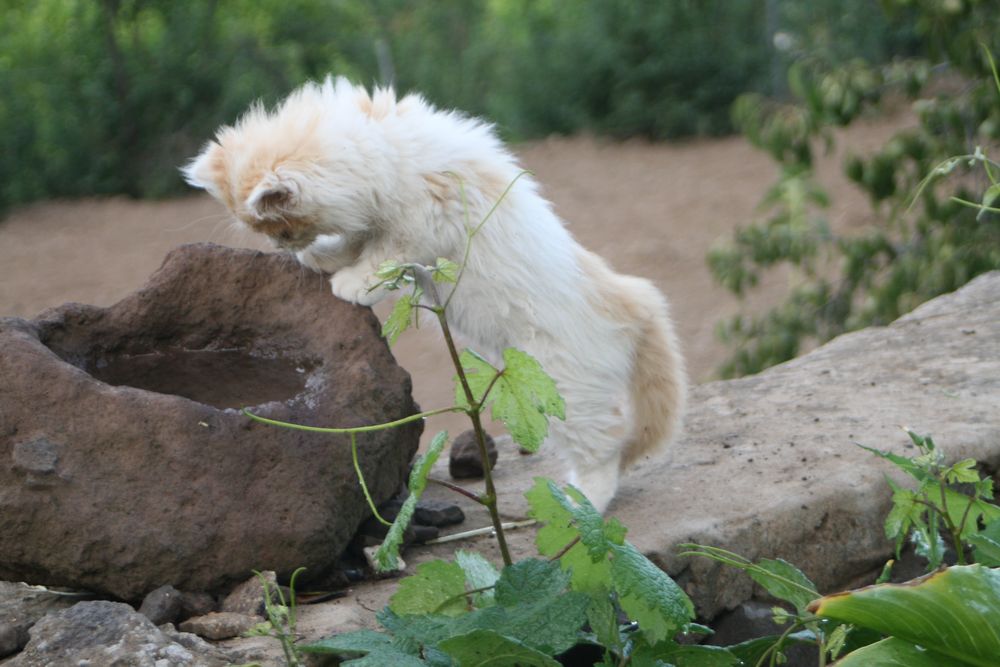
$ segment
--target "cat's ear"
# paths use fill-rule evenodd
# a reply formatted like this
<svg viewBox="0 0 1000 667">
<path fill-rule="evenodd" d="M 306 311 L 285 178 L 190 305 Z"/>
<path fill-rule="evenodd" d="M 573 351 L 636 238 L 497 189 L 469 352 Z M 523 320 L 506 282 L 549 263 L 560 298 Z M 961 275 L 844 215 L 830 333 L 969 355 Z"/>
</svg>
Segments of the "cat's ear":
<svg viewBox="0 0 1000 667">
<path fill-rule="evenodd" d="M 257 217 L 264 218 L 286 212 L 294 206 L 298 189 L 293 181 L 282 179 L 275 173 L 269 173 L 263 177 L 250 193 L 245 203 L 248 210 Z"/>
<path fill-rule="evenodd" d="M 186 181 L 194 187 L 203 189 L 218 197 L 221 193 L 225 176 L 224 154 L 222 146 L 213 141 L 207 144 L 199 155 L 192 160 L 189 164 L 181 168 L 181 172 Z"/>
</svg>

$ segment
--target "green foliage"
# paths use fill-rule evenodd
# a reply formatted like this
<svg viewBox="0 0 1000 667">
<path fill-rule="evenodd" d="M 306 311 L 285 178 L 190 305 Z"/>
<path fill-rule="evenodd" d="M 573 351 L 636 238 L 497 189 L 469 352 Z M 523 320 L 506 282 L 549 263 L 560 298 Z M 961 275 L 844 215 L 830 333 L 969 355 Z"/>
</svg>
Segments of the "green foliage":
<svg viewBox="0 0 1000 667">
<path fill-rule="evenodd" d="M 376 552 L 375 561 L 377 567 L 383 571 L 394 571 L 398 569 L 398 556 L 404 533 L 410 522 L 418 501 L 426 487 L 429 474 L 447 441 L 447 432 L 440 432 L 432 441 L 425 454 L 419 456 L 413 465 L 408 483 L 409 493 L 391 526 L 382 544 Z"/>
<path fill-rule="evenodd" d="M 988 2 L 967 2 L 886 0 L 881 3 L 907 40 L 916 40 L 910 51 L 948 60 L 947 76 L 932 76 L 935 61 L 923 57 L 885 63 L 877 57 L 846 57 L 838 50 L 813 46 L 794 51 L 788 74 L 788 99 L 767 98 L 759 94 L 744 95 L 733 106 L 734 122 L 753 144 L 769 152 L 782 167 L 780 180 L 762 204 L 764 215 L 709 255 L 708 262 L 717 280 L 738 295 L 757 284 L 762 271 L 782 263 L 793 268 L 793 287 L 785 302 L 766 314 L 750 317 L 739 315 L 719 324 L 719 336 L 735 350 L 719 371 L 724 377 L 752 373 L 795 356 L 807 342 L 823 342 L 845 331 L 889 322 L 931 297 L 957 289 L 975 275 L 1000 267 L 1000 211 L 993 205 L 1000 194 L 997 178 L 1000 168 L 978 147 L 992 145 L 1000 135 L 1000 85 L 990 53 L 1000 48 L 1000 16 Z M 875 225 L 863 234 L 832 235 L 823 213 L 829 202 L 814 178 L 813 161 L 816 148 L 832 149 L 833 127 L 850 124 L 887 96 L 897 99 L 903 95 L 912 98 L 920 126 L 899 132 L 870 156 L 849 155 L 843 165 L 849 178 L 870 197 Z M 977 180 L 972 168 L 982 169 Z"/>
<path fill-rule="evenodd" d="M 736 656 L 723 648 L 706 646 L 683 646 L 674 641 L 675 634 L 692 628 L 693 604 L 675 583 L 625 540 L 625 528 L 614 519 L 604 520 L 582 494 L 571 487 L 559 489 L 552 481 L 539 478 L 527 495 L 533 516 L 546 524 L 538 536 L 539 549 L 550 560 L 530 559 L 515 562 L 497 572 L 481 556 L 460 552 L 453 562 L 435 561 L 419 566 L 415 574 L 402 580 L 388 607 L 378 617 L 386 632 L 363 631 L 326 639 L 302 648 L 311 652 L 365 656 L 345 664 L 373 664 L 405 652 L 409 664 L 442 665 L 557 665 L 553 658 L 578 643 L 598 642 L 605 650 L 605 664 L 672 665 L 679 667 L 727 667 L 739 664 Z M 621 612 L 637 622 L 637 626 L 618 624 Z M 490 597 L 482 594 L 492 588 Z"/>
<path fill-rule="evenodd" d="M 948 537 L 959 563 L 965 564 L 969 544 L 974 548 L 974 560 L 990 565 L 997 564 L 996 538 L 1000 535 L 1000 507 L 990 502 L 993 498 L 993 480 L 989 477 L 982 477 L 976 468 L 977 464 L 974 459 L 965 459 L 946 465 L 944 453 L 929 436 L 922 436 L 908 430 L 908 434 L 917 451 L 914 456 L 906 457 L 863 446 L 865 450 L 891 462 L 918 482 L 917 489 L 905 488 L 886 478 L 893 491 L 893 506 L 885 522 L 885 534 L 895 542 L 897 558 L 907 536 L 916 544 L 917 552 L 928 560 L 928 571 L 938 568 L 944 560 L 944 543 L 941 537 L 942 530 Z"/>
<path fill-rule="evenodd" d="M 298 568 L 292 573 L 289 583 L 289 599 L 286 601 L 279 585 L 272 587 L 262 573 L 254 571 L 262 586 L 266 620 L 247 632 L 247 636 L 267 636 L 276 638 L 281 644 L 288 667 L 297 667 L 301 664 L 301 648 L 297 645 L 296 580 L 306 568 Z"/>
<path fill-rule="evenodd" d="M 1000 653 L 1000 571 L 977 565 L 952 567 L 906 584 L 883 584 L 843 594 L 829 596 L 817 601 L 813 608 L 817 615 L 872 629 L 894 638 L 873 645 L 845 659 L 841 665 L 872 665 L 893 664 L 919 665 L 923 664 L 992 667 Z M 921 655 L 934 658 L 932 663 L 915 657 Z M 912 650 L 918 645 L 922 650 Z"/>
<path fill-rule="evenodd" d="M 482 357 L 468 349 L 462 353 L 460 360 L 473 396 L 480 410 L 490 404 L 494 420 L 503 422 L 515 442 L 529 451 L 536 452 L 548 433 L 548 416 L 565 419 L 565 406 L 553 380 L 542 369 L 539 363 L 531 356 L 514 348 L 508 348 L 503 351 L 504 369 L 498 370 Z M 468 406 L 462 385 L 456 379 L 456 404 Z"/>
<path fill-rule="evenodd" d="M 436 103 L 494 119 L 504 134 L 519 138 L 585 131 L 656 139 L 731 131 L 727 108 L 740 92 L 765 90 L 785 58 L 768 44 L 772 28 L 794 35 L 799 43 L 823 43 L 829 51 L 859 52 L 881 61 L 907 46 L 865 0 L 668 2 L 653 0 L 472 0 L 433 2 L 338 0 L 152 0 L 0 0 L 0 108 L 0 207 L 44 197 L 123 193 L 135 196 L 160 196 L 184 190 L 175 168 L 193 155 L 219 124 L 230 123 L 255 99 L 271 105 L 305 80 L 340 73 L 365 83 L 394 81 L 401 91 L 420 90 Z M 779 8 L 777 25 L 770 25 L 766 7 L 772 3 Z"/>
</svg>

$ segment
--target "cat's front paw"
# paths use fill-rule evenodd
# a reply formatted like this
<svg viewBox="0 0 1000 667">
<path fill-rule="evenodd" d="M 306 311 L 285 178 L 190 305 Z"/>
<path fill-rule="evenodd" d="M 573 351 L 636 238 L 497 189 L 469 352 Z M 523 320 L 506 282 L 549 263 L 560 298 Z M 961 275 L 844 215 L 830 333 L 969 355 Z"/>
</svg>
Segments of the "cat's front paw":
<svg viewBox="0 0 1000 667">
<path fill-rule="evenodd" d="M 374 280 L 372 276 L 353 267 L 348 267 L 338 271 L 331 277 L 330 282 L 333 294 L 341 299 L 364 306 L 371 306 L 378 302 L 383 295 L 384 289 L 380 287 L 372 289 L 369 282 Z"/>
</svg>

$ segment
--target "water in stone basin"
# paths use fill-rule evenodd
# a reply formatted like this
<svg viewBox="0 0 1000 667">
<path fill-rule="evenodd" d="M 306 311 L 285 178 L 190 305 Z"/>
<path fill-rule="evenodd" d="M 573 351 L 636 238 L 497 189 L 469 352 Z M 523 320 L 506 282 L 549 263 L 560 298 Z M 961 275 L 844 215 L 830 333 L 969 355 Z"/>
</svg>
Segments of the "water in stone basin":
<svg viewBox="0 0 1000 667">
<path fill-rule="evenodd" d="M 257 405 L 272 401 L 282 401 L 292 398 L 304 390 L 309 373 L 316 367 L 314 363 L 282 357 L 270 358 L 249 355 L 245 350 L 188 350 L 180 348 L 170 348 L 146 354 L 117 356 L 103 359 L 86 370 L 99 381 L 116 386 L 124 385 L 164 394 L 173 394 L 222 409 Z"/>
</svg>

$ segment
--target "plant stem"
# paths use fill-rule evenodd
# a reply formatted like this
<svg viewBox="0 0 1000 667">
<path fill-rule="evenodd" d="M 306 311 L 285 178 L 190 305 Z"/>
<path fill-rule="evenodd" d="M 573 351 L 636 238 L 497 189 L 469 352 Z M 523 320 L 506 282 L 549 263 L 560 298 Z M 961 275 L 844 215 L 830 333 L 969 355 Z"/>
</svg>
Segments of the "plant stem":
<svg viewBox="0 0 1000 667">
<path fill-rule="evenodd" d="M 945 522 L 946 527 L 950 534 L 956 552 L 957 560 L 959 565 L 965 565 L 964 550 L 962 546 L 960 534 L 953 522 L 948 511 L 946 496 L 946 482 L 943 476 L 939 480 L 939 484 L 941 500 L 941 515 Z"/>
<path fill-rule="evenodd" d="M 337 434 L 346 434 L 372 432 L 399 426 L 428 417 L 451 412 L 465 412 L 467 409 L 457 406 L 453 406 L 419 413 L 390 422 L 379 424 L 355 427 L 341 428 L 313 427 L 266 418 L 253 414 L 246 407 L 241 411 L 253 420 L 261 423 L 310 432 Z"/>
<path fill-rule="evenodd" d="M 352 459 L 357 478 L 370 509 L 371 509 L 375 518 L 382 524 L 391 527 L 392 523 L 384 519 L 380 514 L 366 484 L 358 459 L 357 450 L 356 433 L 349 433 L 351 446 Z"/>
<path fill-rule="evenodd" d="M 480 504 L 485 504 L 483 498 L 477 494 L 463 487 L 445 480 L 428 477 L 427 481 L 449 489 L 466 497 Z"/>
<path fill-rule="evenodd" d="M 481 500 L 483 505 L 488 509 L 495 530 L 498 544 L 505 566 L 509 566 L 513 563 L 507 544 L 502 523 L 497 506 L 497 496 L 491 470 L 485 435 L 480 416 L 480 406 L 472 392 L 465 373 L 447 320 L 445 308 L 442 304 L 436 285 L 426 269 L 418 266 L 413 268 L 417 278 L 424 286 L 425 294 L 429 294 L 435 306 L 434 311 L 438 318 L 451 359 L 456 371 L 464 394 L 469 407 L 465 411 L 472 423 L 484 471 L 485 493 Z"/>
</svg>

